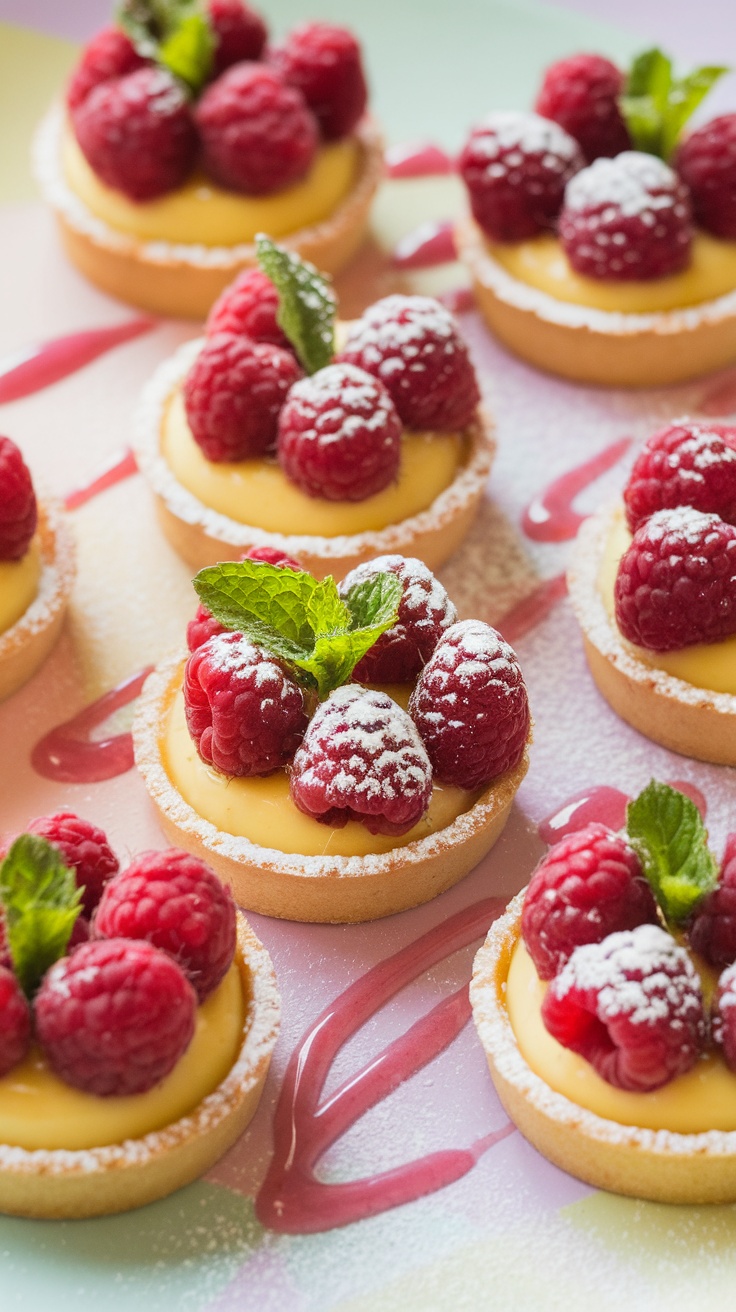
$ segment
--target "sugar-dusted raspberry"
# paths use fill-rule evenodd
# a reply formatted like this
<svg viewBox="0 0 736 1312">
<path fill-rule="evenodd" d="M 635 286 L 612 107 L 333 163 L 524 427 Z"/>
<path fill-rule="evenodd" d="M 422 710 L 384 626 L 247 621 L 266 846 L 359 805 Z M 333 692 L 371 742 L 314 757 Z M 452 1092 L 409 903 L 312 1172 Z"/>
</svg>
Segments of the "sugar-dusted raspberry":
<svg viewBox="0 0 736 1312">
<path fill-rule="evenodd" d="M 717 515 L 704 514 L 689 507 L 658 511 L 638 529 L 619 564 L 614 593 L 616 622 L 623 636 L 636 645 L 657 651 L 678 650 L 693 644 L 715 642 L 736 632 L 736 527 L 723 522 Z"/>
<path fill-rule="evenodd" d="M 28 831 L 45 839 L 59 850 L 65 863 L 75 871 L 77 886 L 83 889 L 83 908 L 86 916 L 90 916 L 99 901 L 106 884 L 118 871 L 119 863 L 103 831 L 92 823 L 70 811 L 61 811 L 54 814 L 37 818 L 29 824 Z"/>
<path fill-rule="evenodd" d="M 480 621 L 468 620 L 453 625 L 443 635 L 419 677 L 408 708 L 425 743 L 437 781 L 469 790 L 479 789 L 518 765 L 523 754 L 530 726 L 529 699 L 515 652 L 492 627 Z"/>
<path fill-rule="evenodd" d="M 303 374 L 293 354 L 272 345 L 253 342 L 249 338 L 228 333 L 219 333 L 207 340 L 186 377 L 183 390 L 186 413 L 193 437 L 209 460 L 216 462 L 232 462 L 260 456 L 275 445 L 277 434 L 278 416 L 290 388 Z"/>
<path fill-rule="evenodd" d="M 453 316 L 436 300 L 426 297 L 395 294 L 375 302 L 352 327 L 337 359 L 363 369 L 380 379 L 390 394 L 400 418 L 407 427 L 416 430 L 456 431 L 465 428 L 473 419 L 479 400 L 479 391 L 474 368 Z"/>
<path fill-rule="evenodd" d="M 207 0 L 208 17 L 215 36 L 214 75 L 218 76 L 232 65 L 246 60 L 253 61 L 261 58 L 268 35 L 266 24 L 257 12 L 241 0 Z"/>
<path fill-rule="evenodd" d="M 280 665 L 238 633 L 231 632 L 212 637 L 192 653 L 186 665 L 184 680 L 184 696 L 187 726 L 202 760 L 229 776 L 251 776 L 268 774 L 290 761 L 303 736 L 307 723 L 301 689 Z"/>
<path fill-rule="evenodd" d="M 31 1012 L 25 996 L 15 976 L 10 969 L 0 965 L 0 1077 L 7 1073 L 23 1059 L 30 1045 L 31 1027 Z"/>
<path fill-rule="evenodd" d="M 497 241 L 521 241 L 553 227 L 562 205 L 566 182 L 585 164 L 577 142 L 557 124 L 538 115 L 513 111 L 493 113 L 473 129 L 459 158 L 459 168 L 468 190 L 473 217 L 486 235 Z"/>
<path fill-rule="evenodd" d="M 299 181 L 308 171 L 314 159 L 318 143 L 318 129 L 316 120 L 298 91 L 286 85 L 273 69 L 261 64 L 245 62 L 231 67 L 205 90 L 194 113 L 200 135 L 204 168 L 215 181 L 228 189 L 255 195 L 273 193 Z"/>
<path fill-rule="evenodd" d="M 721 973 L 713 1001 L 711 1021 L 711 1031 L 714 1042 L 722 1049 L 724 1060 L 731 1070 L 736 1071 L 736 962 L 733 962 Z"/>
<path fill-rule="evenodd" d="M 714 968 L 720 969 L 736 961 L 736 832 L 728 836 L 717 886 L 697 907 L 689 927 L 689 940 L 692 948 Z"/>
<path fill-rule="evenodd" d="M 402 583 L 403 592 L 395 624 L 382 635 L 354 669 L 353 677 L 356 682 L 369 683 L 409 682 L 415 678 L 431 655 L 444 632 L 456 621 L 457 612 L 445 589 L 422 561 L 397 555 L 386 555 L 363 563 L 351 571 L 339 585 L 340 596 L 344 598 L 353 586 L 364 582 L 383 572 L 394 573 Z"/>
<path fill-rule="evenodd" d="M 635 151 L 626 151 L 612 159 L 600 158 L 576 175 L 567 186 L 559 224 L 560 239 L 573 269 L 584 276 L 607 281 L 650 280 L 678 272 L 689 263 L 692 238 L 691 208 L 687 189 L 670 167 L 655 156 Z"/>
<path fill-rule="evenodd" d="M 526 892 L 522 917 L 522 935 L 540 978 L 549 979 L 558 973 L 575 948 L 585 943 L 599 942 L 612 932 L 631 929 L 642 923 L 657 923 L 656 904 L 650 887 L 644 878 L 639 858 L 626 839 L 597 822 L 560 840 L 536 867 Z"/>
<path fill-rule="evenodd" d="M 537 113 L 556 122 L 578 142 L 588 164 L 600 156 L 611 157 L 631 148 L 631 140 L 618 103 L 624 84 L 624 74 L 611 61 L 597 54 L 579 54 L 556 62 L 547 69 L 535 106 Z"/>
<path fill-rule="evenodd" d="M 190 653 L 212 637 L 229 631 L 215 619 L 207 608 L 200 603 L 194 617 L 187 625 L 187 643 Z M 265 563 L 280 567 L 286 567 L 299 572 L 303 569 L 300 563 L 285 553 L 270 547 L 254 547 L 239 558 Z"/>
<path fill-rule="evenodd" d="M 130 38 L 119 28 L 110 26 L 97 33 L 86 45 L 69 81 L 66 98 L 69 109 L 73 111 L 81 104 L 90 92 L 99 84 L 135 71 L 147 62 L 136 50 Z"/>
<path fill-rule="evenodd" d="M 397 478 L 400 463 L 402 425 L 388 391 L 377 377 L 351 364 L 338 363 L 329 365 L 296 383 L 291 389 L 279 416 L 277 452 L 279 463 L 286 476 L 307 495 L 334 501 L 361 501 L 381 491 Z"/>
<path fill-rule="evenodd" d="M 432 770 L 425 748 L 410 717 L 385 693 L 350 684 L 336 689 L 317 709 L 294 760 L 291 775 L 291 797 L 299 809 L 321 823 L 340 829 L 350 820 L 361 821 L 371 833 L 401 835 L 418 823 L 428 808 L 432 792 Z"/>
<path fill-rule="evenodd" d="M 690 191 L 695 219 L 703 228 L 726 240 L 736 240 L 736 112 L 714 118 L 687 137 L 679 148 L 675 160 L 675 168 Z"/>
<path fill-rule="evenodd" d="M 277 322 L 279 296 L 270 278 L 258 268 L 251 268 L 243 271 L 230 286 L 226 288 L 212 308 L 208 317 L 205 330 L 208 337 L 223 332 L 245 335 L 254 341 L 278 346 L 286 350 L 292 350 L 291 343 Z"/>
<path fill-rule="evenodd" d="M 704 422 L 684 421 L 660 430 L 647 441 L 634 464 L 624 494 L 627 522 L 632 533 L 656 511 L 681 506 L 691 506 L 705 513 L 713 513 L 729 523 L 736 524 L 736 429 Z"/>
<path fill-rule="evenodd" d="M 119 938 L 82 943 L 70 956 L 59 959 L 47 972 L 36 995 L 34 1009 L 37 1035 L 53 1070 L 65 1082 L 97 1096 L 119 1096 L 146 1092 L 169 1074 L 190 1043 L 195 1027 L 196 993 L 178 964 L 166 953 L 144 941 Z"/>
<path fill-rule="evenodd" d="M 660 927 L 645 923 L 633 929 L 610 934 L 600 942 L 577 947 L 558 975 L 550 982 L 542 1006 L 542 1018 L 548 1031 L 564 1046 L 584 1057 L 602 1078 L 614 1086 L 634 1092 L 650 1092 L 692 1068 L 705 1044 L 705 1025 L 699 979 L 685 949 Z"/>
<path fill-rule="evenodd" d="M 181 86 L 163 69 L 151 65 L 99 85 L 91 91 L 73 113 L 72 120 L 78 144 L 95 174 L 107 185 L 137 202 L 151 200 L 175 189 L 184 182 L 192 168 L 197 148 L 197 137 L 187 98 Z"/>
<path fill-rule="evenodd" d="M 232 962 L 236 943 L 236 910 L 231 892 L 200 859 L 176 849 L 141 853 L 107 886 L 94 918 L 94 938 L 120 938 L 143 939 L 172 956 L 190 980 L 201 1003 L 221 982 Z"/>
<path fill-rule="evenodd" d="M 366 109 L 368 93 L 362 65 L 360 45 L 348 29 L 323 22 L 311 22 L 296 27 L 288 35 L 284 43 L 270 52 L 269 59 L 287 83 L 300 91 L 319 123 L 323 137 L 327 140 L 336 140 L 349 135 Z"/>
<path fill-rule="evenodd" d="M 0 436 L 0 560 L 20 560 L 25 554 L 35 533 L 37 525 L 37 504 L 30 473 L 17 446 L 10 438 Z"/>
</svg>

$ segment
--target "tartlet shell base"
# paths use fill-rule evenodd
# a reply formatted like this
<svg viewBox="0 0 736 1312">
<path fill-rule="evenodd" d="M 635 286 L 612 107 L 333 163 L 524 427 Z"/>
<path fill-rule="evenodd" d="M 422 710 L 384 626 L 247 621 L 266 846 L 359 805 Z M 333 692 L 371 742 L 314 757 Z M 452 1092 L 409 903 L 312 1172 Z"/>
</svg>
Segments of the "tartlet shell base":
<svg viewBox="0 0 736 1312">
<path fill-rule="evenodd" d="M 6 699 L 23 686 L 37 671 L 50 653 L 60 634 L 75 576 L 75 547 L 72 532 L 59 506 L 52 502 L 39 502 L 38 530 L 40 538 L 42 568 L 38 594 L 21 618 L 0 636 L 0 701 Z"/>
</svg>

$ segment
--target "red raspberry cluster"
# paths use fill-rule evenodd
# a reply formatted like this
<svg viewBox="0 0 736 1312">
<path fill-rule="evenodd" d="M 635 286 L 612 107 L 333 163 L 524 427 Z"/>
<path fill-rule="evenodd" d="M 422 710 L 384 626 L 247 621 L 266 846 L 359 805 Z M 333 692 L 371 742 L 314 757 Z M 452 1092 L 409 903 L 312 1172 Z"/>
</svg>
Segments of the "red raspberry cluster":
<svg viewBox="0 0 736 1312">
<path fill-rule="evenodd" d="M 86 46 L 69 83 L 67 101 L 76 138 L 90 165 L 104 183 L 138 202 L 154 199 L 182 185 L 198 160 L 215 183 L 246 194 L 270 194 L 302 179 L 313 164 L 320 140 L 332 141 L 350 135 L 366 108 L 367 92 L 359 44 L 345 28 L 316 22 L 295 28 L 280 47 L 267 47 L 267 29 L 260 16 L 241 0 L 207 0 L 206 15 L 215 43 L 211 78 L 195 104 L 168 70 L 141 56 L 123 30 L 108 27 Z"/>
</svg>

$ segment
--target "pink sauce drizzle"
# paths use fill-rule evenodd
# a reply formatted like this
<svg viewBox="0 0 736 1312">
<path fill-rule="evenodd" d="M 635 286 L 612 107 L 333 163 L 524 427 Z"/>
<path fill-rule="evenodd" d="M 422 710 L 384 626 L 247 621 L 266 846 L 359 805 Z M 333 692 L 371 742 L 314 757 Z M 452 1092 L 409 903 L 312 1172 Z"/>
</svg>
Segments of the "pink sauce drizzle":
<svg viewBox="0 0 736 1312">
<path fill-rule="evenodd" d="M 325 1152 L 352 1124 L 445 1049 L 461 1031 L 471 1016 L 467 985 L 446 998 L 321 1103 L 320 1099 L 332 1061 L 342 1046 L 380 1008 L 418 975 L 483 935 L 492 921 L 505 909 L 503 899 L 486 899 L 463 910 L 371 969 L 349 987 L 318 1016 L 297 1045 L 287 1067 L 274 1119 L 274 1155 L 255 1204 L 260 1223 L 280 1233 L 315 1233 L 361 1220 L 435 1191 L 466 1175 L 483 1153 L 515 1130 L 510 1121 L 465 1149 L 440 1151 L 380 1174 L 349 1183 L 327 1184 L 315 1178 L 315 1167 Z"/>
<path fill-rule="evenodd" d="M 454 160 L 444 151 L 432 143 L 414 143 L 406 145 L 399 145 L 388 148 L 385 157 L 387 176 L 392 179 L 405 179 L 445 175 L 455 172 Z"/>
<path fill-rule="evenodd" d="M 731 416 L 736 410 L 736 371 L 731 371 L 714 384 L 711 390 L 707 391 L 701 400 L 697 408 L 700 413 L 710 417 Z"/>
<path fill-rule="evenodd" d="M 133 451 L 126 447 L 122 454 L 116 453 L 101 470 L 86 484 L 71 491 L 64 499 L 64 505 L 67 510 L 76 509 L 104 491 L 137 473 L 138 468 Z"/>
<path fill-rule="evenodd" d="M 507 641 L 513 644 L 543 621 L 551 611 L 567 594 L 567 581 L 564 572 L 542 582 L 524 599 L 508 611 L 495 627 Z"/>
<path fill-rule="evenodd" d="M 134 765 L 134 759 L 132 735 L 128 732 L 95 741 L 90 740 L 90 733 L 115 712 L 136 699 L 153 667 L 149 667 L 127 679 L 82 710 L 69 720 L 55 727 L 36 744 L 31 755 L 31 763 L 36 772 L 43 777 L 55 781 L 81 784 L 99 782 L 124 774 Z"/>
<path fill-rule="evenodd" d="M 138 318 L 118 325 L 70 334 L 14 352 L 0 360 L 0 403 L 15 401 L 37 392 L 76 372 L 113 348 L 152 330 L 157 325 L 151 318 Z"/>
<path fill-rule="evenodd" d="M 542 494 L 532 500 L 523 513 L 521 522 L 524 533 L 531 539 L 544 542 L 560 542 L 574 538 L 585 517 L 574 510 L 572 503 L 580 493 L 605 472 L 613 467 L 630 447 L 632 439 L 627 436 L 613 443 L 595 456 L 553 481 Z"/>
<path fill-rule="evenodd" d="M 395 267 L 406 269 L 424 269 L 455 260 L 457 256 L 454 234 L 454 224 L 449 221 L 428 221 L 399 240 L 392 255 L 392 261 Z"/>
<path fill-rule="evenodd" d="M 626 807 L 630 798 L 621 790 L 605 785 L 588 788 L 569 799 L 558 809 L 539 823 L 538 832 L 541 839 L 550 845 L 594 822 L 605 825 L 614 830 L 622 829 L 626 820 Z M 704 819 L 707 811 L 707 802 L 701 791 L 689 781 L 671 780 L 669 785 L 691 797 Z"/>
<path fill-rule="evenodd" d="M 452 313 L 457 314 L 467 312 L 475 308 L 475 299 L 473 291 L 470 287 L 465 287 L 448 290 L 439 294 L 438 298 Z"/>
</svg>

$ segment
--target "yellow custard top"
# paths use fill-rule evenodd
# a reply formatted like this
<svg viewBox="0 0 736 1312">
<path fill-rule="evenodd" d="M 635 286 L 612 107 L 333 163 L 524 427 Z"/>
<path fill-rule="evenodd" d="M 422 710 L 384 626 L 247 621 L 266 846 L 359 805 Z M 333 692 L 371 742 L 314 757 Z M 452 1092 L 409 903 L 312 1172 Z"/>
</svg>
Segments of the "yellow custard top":
<svg viewBox="0 0 736 1312">
<path fill-rule="evenodd" d="M 28 1056 L 0 1080 L 0 1143 L 32 1150 L 41 1149 L 81 1150 L 121 1143 L 161 1129 L 188 1114 L 221 1083 L 233 1066 L 242 1042 L 245 1008 L 240 970 L 235 961 L 216 991 L 198 1008 L 194 1037 L 184 1054 L 166 1079 L 144 1094 L 103 1098 L 80 1091 L 61 1081 L 50 1069 L 40 1049 L 32 1048 Z"/>
<path fill-rule="evenodd" d="M 210 822 L 221 832 L 245 838 L 256 844 L 284 853 L 311 856 L 364 856 L 384 853 L 426 837 L 445 827 L 473 805 L 479 794 L 435 783 L 428 811 L 418 824 L 402 836 L 372 835 L 363 824 L 351 820 L 341 829 L 333 829 L 314 820 L 300 812 L 291 800 L 287 772 L 279 770 L 265 777 L 233 778 L 220 774 L 201 760 L 186 726 L 183 694 L 177 690 L 170 708 L 161 749 L 166 771 L 173 784 L 198 815 Z M 407 704 L 410 688 L 384 688 L 401 705 Z"/>
<path fill-rule="evenodd" d="M 691 261 L 687 268 L 679 273 L 644 281 L 603 281 L 582 276 L 574 271 L 559 240 L 553 234 L 544 234 L 520 243 L 497 243 L 485 239 L 489 253 L 512 277 L 561 301 L 609 312 L 630 313 L 648 313 L 663 312 L 698 305 L 718 298 L 736 289 L 736 242 L 721 240 L 699 229 L 694 236 Z"/>
<path fill-rule="evenodd" d="M 696 687 L 714 692 L 736 694 L 736 634 L 723 640 L 709 644 L 697 644 L 666 653 L 654 652 L 626 642 L 626 647 L 640 660 Z M 607 540 L 598 577 L 598 587 L 608 614 L 615 624 L 614 590 L 619 561 L 631 542 L 632 538 L 625 521 L 623 508 L 617 512 Z"/>
<path fill-rule="evenodd" d="M 332 537 L 382 529 L 424 511 L 452 483 L 464 455 L 465 442 L 461 434 L 403 433 L 398 480 L 373 496 L 357 502 L 336 502 L 308 496 L 287 479 L 275 459 L 253 459 L 235 463 L 218 463 L 207 460 L 192 436 L 186 417 L 182 393 L 174 393 L 165 413 L 161 436 L 161 453 L 179 482 L 209 508 L 232 519 L 268 531 L 288 534 Z"/>
<path fill-rule="evenodd" d="M 135 202 L 104 184 L 90 168 L 70 128 L 66 126 L 62 142 L 62 164 L 67 184 L 92 214 L 112 228 L 142 240 L 229 247 L 251 242 L 261 230 L 276 239 L 329 218 L 352 190 L 360 168 L 361 148 L 355 137 L 320 147 L 310 171 L 300 182 L 268 196 L 249 196 L 222 189 L 198 171 L 180 188 L 152 201 Z"/>
<path fill-rule="evenodd" d="M 18 561 L 0 561 L 0 634 L 4 633 L 20 620 L 37 596 L 42 567 L 40 539 L 36 534 L 23 558 Z"/>
<path fill-rule="evenodd" d="M 599 1116 L 621 1124 L 686 1134 L 711 1130 L 736 1131 L 736 1077 L 714 1051 L 704 1054 L 690 1071 L 652 1093 L 633 1093 L 618 1089 L 604 1081 L 585 1060 L 560 1044 L 548 1033 L 542 1021 L 541 1008 L 547 984 L 539 980 L 532 960 L 520 938 L 513 952 L 507 981 L 506 1002 L 510 1022 L 521 1053 L 530 1068 L 552 1089 Z"/>
</svg>

